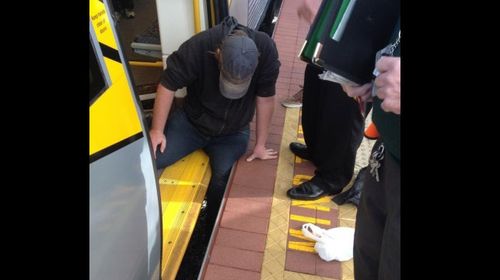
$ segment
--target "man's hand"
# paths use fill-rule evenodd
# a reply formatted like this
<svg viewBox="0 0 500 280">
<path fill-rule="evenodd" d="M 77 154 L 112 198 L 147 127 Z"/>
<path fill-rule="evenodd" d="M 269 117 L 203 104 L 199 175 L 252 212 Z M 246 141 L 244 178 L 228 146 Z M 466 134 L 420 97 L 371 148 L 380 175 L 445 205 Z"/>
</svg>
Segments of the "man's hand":
<svg viewBox="0 0 500 280">
<path fill-rule="evenodd" d="M 277 156 L 278 152 L 273 150 L 274 149 L 268 149 L 264 146 L 257 146 L 257 144 L 254 148 L 253 153 L 245 160 L 248 162 L 250 162 L 256 158 L 258 158 L 264 160 L 269 159 L 273 159 L 277 158 Z"/>
<path fill-rule="evenodd" d="M 344 84 L 342 84 L 342 89 L 343 87 L 344 92 L 346 92 L 348 96 L 361 99 L 361 101 L 365 102 L 367 101 L 371 101 L 371 93 L 372 83 L 367 83 L 361 86 L 352 86 Z"/>
<path fill-rule="evenodd" d="M 377 88 L 376 92 L 378 97 L 382 100 L 381 107 L 384 111 L 394 113 L 399 115 L 400 113 L 400 57 L 383 57 L 376 63 L 376 67 L 380 73 L 378 77 L 375 80 L 375 85 Z"/>
<path fill-rule="evenodd" d="M 163 132 L 158 130 L 150 130 L 149 132 L 153 149 L 154 158 L 156 159 L 156 150 L 158 145 L 160 145 L 160 152 L 163 153 L 166 147 L 166 138 Z"/>
</svg>

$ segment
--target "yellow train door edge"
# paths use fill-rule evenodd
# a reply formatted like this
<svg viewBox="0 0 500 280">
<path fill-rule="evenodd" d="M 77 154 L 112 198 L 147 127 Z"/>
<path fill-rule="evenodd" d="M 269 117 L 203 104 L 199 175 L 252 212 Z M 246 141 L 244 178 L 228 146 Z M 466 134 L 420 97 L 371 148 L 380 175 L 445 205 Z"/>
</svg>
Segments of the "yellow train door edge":
<svg viewBox="0 0 500 280">
<path fill-rule="evenodd" d="M 140 103 L 134 91 L 125 59 L 118 38 L 107 1 L 97 0 L 90 0 L 89 31 L 89 166 L 89 235 L 90 279 L 160 279 L 161 249 L 161 207 L 156 169 L 148 136 L 142 115 Z"/>
</svg>

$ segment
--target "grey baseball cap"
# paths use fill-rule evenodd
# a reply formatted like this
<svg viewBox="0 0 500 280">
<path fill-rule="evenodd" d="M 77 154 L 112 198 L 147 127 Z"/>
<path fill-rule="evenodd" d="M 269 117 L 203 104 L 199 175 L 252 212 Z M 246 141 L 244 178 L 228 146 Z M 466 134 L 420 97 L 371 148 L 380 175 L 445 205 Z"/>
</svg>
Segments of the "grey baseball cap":
<svg viewBox="0 0 500 280">
<path fill-rule="evenodd" d="M 222 95 L 229 99 L 238 99 L 243 97 L 247 92 L 257 65 L 259 53 L 255 44 L 247 35 L 236 34 L 226 36 L 221 45 L 221 63 L 219 83 L 219 88 Z"/>
</svg>

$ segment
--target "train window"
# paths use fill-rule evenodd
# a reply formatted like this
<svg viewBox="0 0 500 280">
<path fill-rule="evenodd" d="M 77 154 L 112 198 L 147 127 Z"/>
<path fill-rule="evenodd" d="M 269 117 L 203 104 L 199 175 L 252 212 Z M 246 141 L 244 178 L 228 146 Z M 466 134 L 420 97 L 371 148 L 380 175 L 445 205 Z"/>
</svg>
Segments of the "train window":
<svg viewBox="0 0 500 280">
<path fill-rule="evenodd" d="M 105 80 L 104 75 L 98 61 L 94 47 L 90 38 L 89 39 L 89 96 L 89 104 L 91 104 L 107 87 Z"/>
</svg>

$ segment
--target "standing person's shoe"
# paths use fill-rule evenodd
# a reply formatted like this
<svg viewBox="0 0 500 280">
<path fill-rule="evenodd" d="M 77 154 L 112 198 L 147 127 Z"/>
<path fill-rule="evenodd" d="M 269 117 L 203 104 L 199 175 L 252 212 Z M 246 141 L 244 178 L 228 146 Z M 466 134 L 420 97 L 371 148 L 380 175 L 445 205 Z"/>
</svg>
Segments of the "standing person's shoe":
<svg viewBox="0 0 500 280">
<path fill-rule="evenodd" d="M 325 196 L 339 194 L 342 190 L 344 186 L 339 186 L 327 182 L 320 177 L 316 176 L 311 179 L 311 180 L 304 182 L 297 187 L 293 187 L 286 192 L 289 198 L 300 200 L 315 200 Z"/>
<path fill-rule="evenodd" d="M 282 106 L 286 107 L 287 108 L 301 108 L 302 106 L 303 89 L 300 89 L 299 91 L 290 97 L 286 99 L 281 102 Z"/>
<path fill-rule="evenodd" d="M 303 159 L 307 160 L 311 160 L 311 156 L 307 148 L 307 146 L 301 143 L 297 142 L 293 142 L 289 144 L 289 147 L 293 154 Z"/>
<path fill-rule="evenodd" d="M 296 187 L 293 187 L 287 191 L 287 196 L 293 199 L 302 200 L 315 200 L 327 195 L 328 195 L 328 193 L 320 187 L 310 181 L 307 181 Z"/>
</svg>

